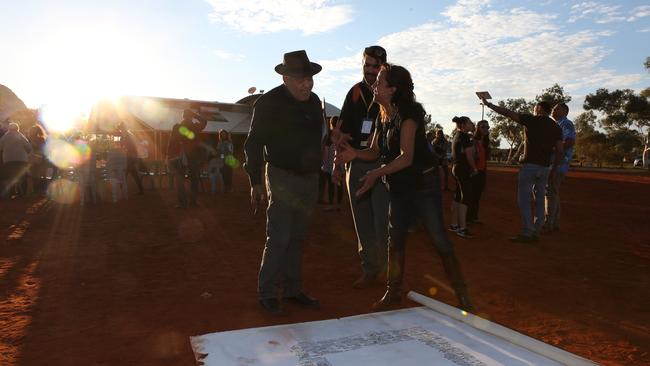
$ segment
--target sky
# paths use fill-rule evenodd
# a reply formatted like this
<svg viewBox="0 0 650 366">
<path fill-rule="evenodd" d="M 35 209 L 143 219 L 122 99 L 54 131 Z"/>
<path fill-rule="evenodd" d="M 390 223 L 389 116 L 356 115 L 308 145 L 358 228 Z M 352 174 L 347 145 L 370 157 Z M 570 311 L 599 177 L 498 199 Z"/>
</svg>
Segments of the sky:
<svg viewBox="0 0 650 366">
<path fill-rule="evenodd" d="M 585 95 L 601 88 L 629 88 L 637 91 L 650 86 L 650 75 L 642 65 L 650 54 L 650 2 L 632 0 L 560 1 L 556 0 L 358 1 L 302 0 L 23 0 L 19 1 L 4 0 L 0 20 L 4 30 L 0 34 L 0 83 L 10 88 L 31 108 L 46 106 L 63 110 L 69 114 L 86 114 L 94 100 L 125 95 L 136 95 L 234 102 L 247 95 L 250 87 L 267 91 L 283 82 L 273 69 L 282 59 L 283 52 L 305 49 L 311 60 L 323 65 L 323 71 L 314 77 L 314 91 L 321 99 L 340 107 L 349 88 L 361 79 L 362 49 L 376 43 L 387 49 L 389 62 L 404 66 L 412 72 L 417 98 L 437 122 L 450 132 L 452 116 L 465 114 L 474 120 L 481 118 L 481 108 L 474 92 L 488 90 L 496 101 L 516 97 L 532 98 L 555 83 L 561 84 L 572 98 L 570 118 L 580 113 Z"/>
</svg>

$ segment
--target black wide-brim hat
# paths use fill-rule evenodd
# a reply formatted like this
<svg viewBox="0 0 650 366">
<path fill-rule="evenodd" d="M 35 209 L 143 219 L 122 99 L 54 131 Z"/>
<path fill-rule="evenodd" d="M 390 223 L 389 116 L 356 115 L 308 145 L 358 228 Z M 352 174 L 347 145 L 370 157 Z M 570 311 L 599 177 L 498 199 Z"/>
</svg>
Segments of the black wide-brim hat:
<svg viewBox="0 0 650 366">
<path fill-rule="evenodd" d="M 302 50 L 286 53 L 283 55 L 283 63 L 279 64 L 275 68 L 276 72 L 282 75 L 296 77 L 312 76 L 318 73 L 322 70 L 322 66 L 309 60 L 306 51 Z"/>
</svg>

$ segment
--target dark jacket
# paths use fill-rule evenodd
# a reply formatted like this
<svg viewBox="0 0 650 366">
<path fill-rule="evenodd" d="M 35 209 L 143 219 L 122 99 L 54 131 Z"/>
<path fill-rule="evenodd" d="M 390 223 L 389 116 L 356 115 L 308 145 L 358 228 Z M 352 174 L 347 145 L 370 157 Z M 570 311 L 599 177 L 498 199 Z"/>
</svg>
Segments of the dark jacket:
<svg viewBox="0 0 650 366">
<path fill-rule="evenodd" d="M 262 184 L 262 173 L 265 161 L 274 166 L 298 174 L 318 173 L 321 165 L 321 144 L 323 133 L 324 121 L 320 101 L 317 95 L 312 92 L 309 101 L 302 102 L 295 99 L 284 84 L 273 89 L 259 98 L 254 105 L 250 131 L 244 146 L 246 157 L 245 169 L 249 176 L 251 185 Z"/>
</svg>

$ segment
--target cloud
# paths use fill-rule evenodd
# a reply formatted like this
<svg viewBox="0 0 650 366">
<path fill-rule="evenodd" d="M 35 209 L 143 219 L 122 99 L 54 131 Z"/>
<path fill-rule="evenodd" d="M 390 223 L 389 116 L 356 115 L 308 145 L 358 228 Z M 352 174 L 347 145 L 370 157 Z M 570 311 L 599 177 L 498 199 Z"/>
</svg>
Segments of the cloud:
<svg viewBox="0 0 650 366">
<path fill-rule="evenodd" d="M 650 28 L 643 28 L 645 29 L 641 29 L 637 30 L 637 32 L 642 33 L 646 33 L 650 32 Z"/>
<path fill-rule="evenodd" d="M 650 16 L 650 5 L 643 5 L 645 6 L 641 6 L 634 8 L 631 12 L 631 16 L 626 19 L 631 22 L 636 20 L 640 18 Z"/>
<path fill-rule="evenodd" d="M 437 23 L 431 22 L 382 37 L 376 42 L 387 49 L 389 62 L 403 65 L 412 72 L 418 100 L 422 102 L 435 121 L 448 124 L 451 117 L 462 113 L 471 116 L 480 116 L 480 108 L 474 91 L 489 90 L 496 100 L 516 97 L 533 98 L 544 89 L 558 82 L 570 94 L 583 94 L 601 87 L 616 88 L 627 87 L 642 80 L 645 75 L 635 74 L 618 74 L 612 70 L 605 69 L 599 65 L 611 52 L 602 45 L 603 39 L 615 33 L 607 30 L 596 32 L 588 30 L 569 33 L 560 26 L 561 22 L 555 15 L 535 12 L 521 8 L 496 11 L 487 9 L 489 1 L 470 1 L 462 0 L 444 11 L 446 21 Z M 348 80 L 347 89 L 356 81 L 361 80 L 361 51 L 356 55 L 334 60 L 318 60 L 325 66 L 317 83 L 319 88 L 328 92 Z"/>
<path fill-rule="evenodd" d="M 572 6 L 570 12 L 571 16 L 568 21 L 572 23 L 585 18 L 595 19 L 594 21 L 598 24 L 604 24 L 613 22 L 626 20 L 626 17 L 619 12 L 620 6 L 616 5 L 607 5 L 592 1 L 584 2 Z"/>
<path fill-rule="evenodd" d="M 237 54 L 224 50 L 217 49 L 212 52 L 217 56 L 217 57 L 224 60 L 233 61 L 241 61 L 246 57 L 242 54 Z"/>
<path fill-rule="evenodd" d="M 214 8 L 210 16 L 213 21 L 225 24 L 234 29 L 249 33 L 271 33 L 283 31 L 300 31 L 306 35 L 326 32 L 344 25 L 352 20 L 352 7 L 348 5 L 333 5 L 331 0 L 205 0 Z"/>
<path fill-rule="evenodd" d="M 459 0 L 456 4 L 449 7 L 441 14 L 447 17 L 453 22 L 465 22 L 467 17 L 470 17 L 479 14 L 480 10 L 485 7 L 489 7 L 491 0 Z"/>
</svg>

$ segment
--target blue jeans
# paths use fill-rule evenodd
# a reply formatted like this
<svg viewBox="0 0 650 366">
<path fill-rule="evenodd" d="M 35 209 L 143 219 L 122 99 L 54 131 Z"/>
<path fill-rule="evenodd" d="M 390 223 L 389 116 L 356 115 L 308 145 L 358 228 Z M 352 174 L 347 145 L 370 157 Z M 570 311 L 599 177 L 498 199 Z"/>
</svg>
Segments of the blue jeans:
<svg viewBox="0 0 650 366">
<path fill-rule="evenodd" d="M 518 204 L 523 226 L 521 234 L 527 236 L 534 236 L 539 235 L 544 223 L 546 186 L 549 174 L 549 167 L 533 164 L 523 164 L 518 175 Z M 531 211 L 531 195 L 534 195 L 535 213 L 534 219 Z"/>
</svg>

